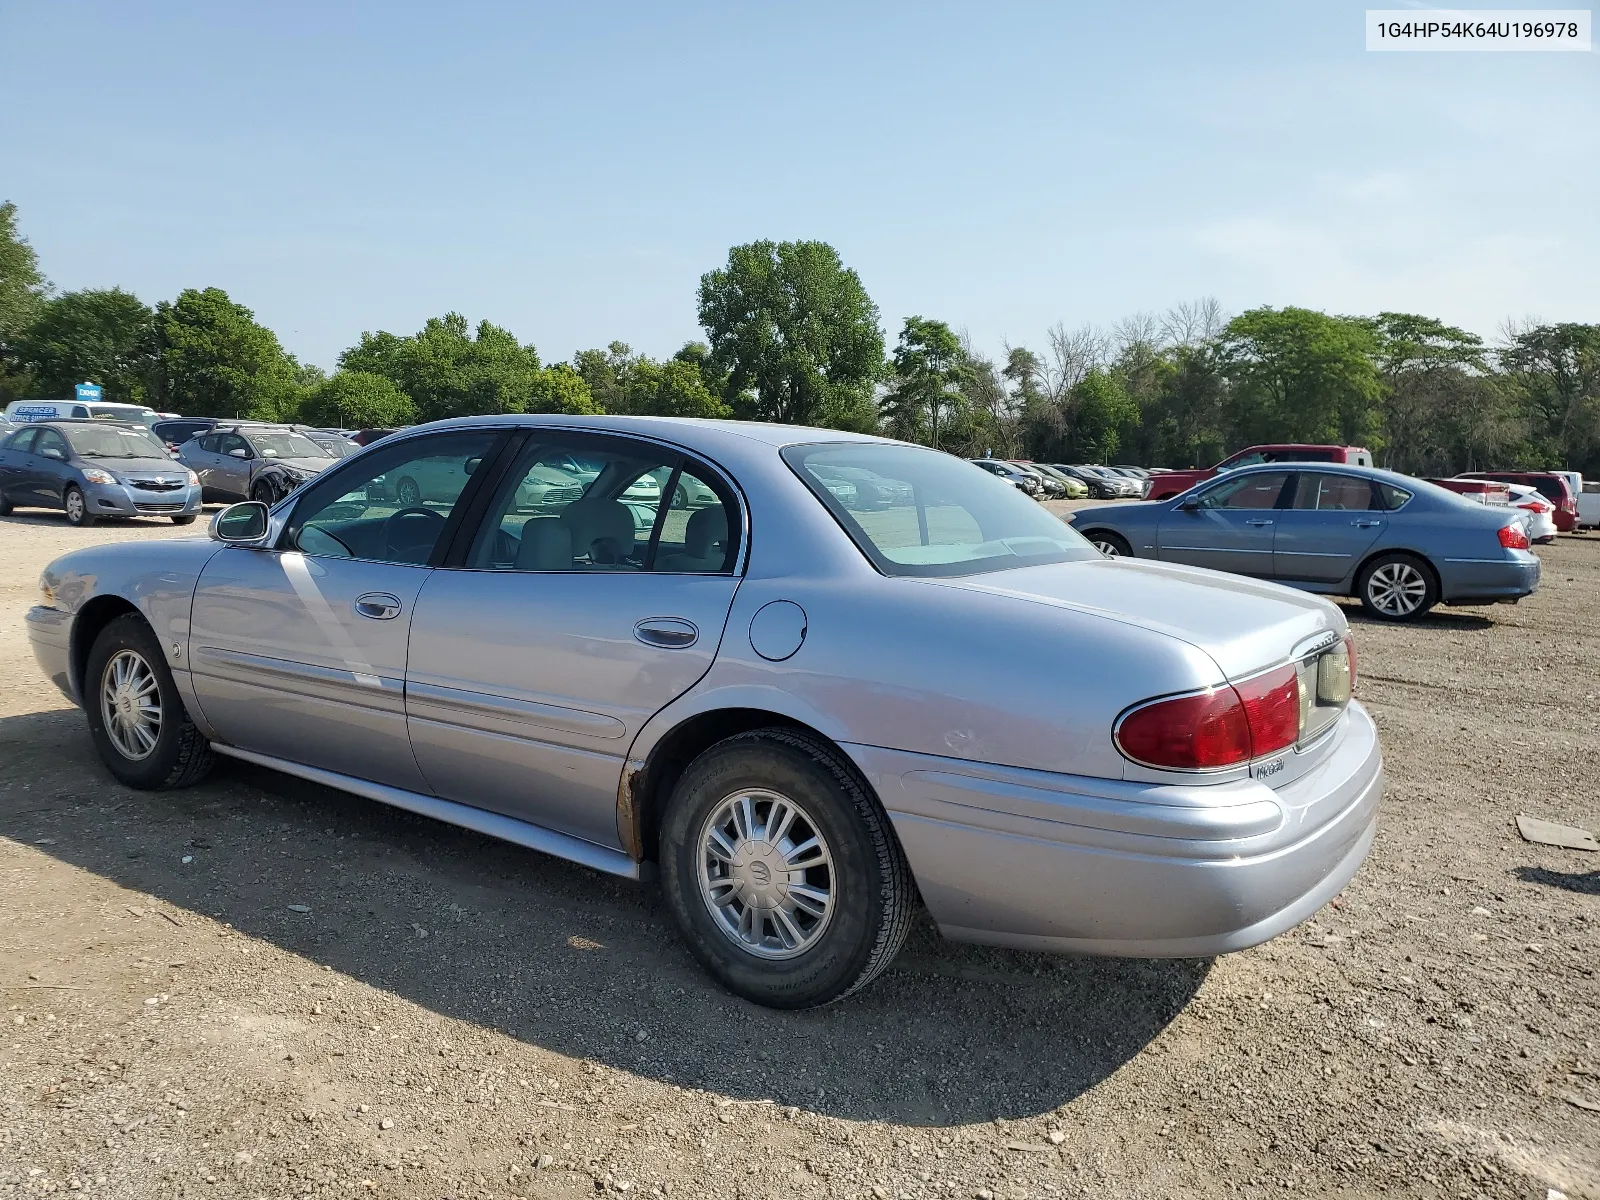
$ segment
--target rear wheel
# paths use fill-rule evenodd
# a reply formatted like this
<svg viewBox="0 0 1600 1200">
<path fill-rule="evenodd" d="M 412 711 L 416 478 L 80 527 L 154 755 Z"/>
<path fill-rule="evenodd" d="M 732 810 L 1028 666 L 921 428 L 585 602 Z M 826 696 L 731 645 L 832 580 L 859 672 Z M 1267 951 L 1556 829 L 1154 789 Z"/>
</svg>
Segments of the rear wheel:
<svg viewBox="0 0 1600 1200">
<path fill-rule="evenodd" d="M 68 523 L 76 527 L 88 527 L 94 525 L 96 518 L 89 510 L 86 499 L 81 490 L 74 485 L 68 485 L 63 496 L 63 502 Z"/>
<path fill-rule="evenodd" d="M 83 698 L 91 734 L 101 757 L 114 776 L 129 786 L 151 790 L 181 787 L 196 783 L 209 771 L 214 757 L 208 742 L 189 717 L 155 635 L 141 616 L 131 613 L 115 619 L 102 630 L 91 649 L 83 681 Z"/>
<path fill-rule="evenodd" d="M 1085 535 L 1088 541 L 1107 558 L 1132 557 L 1131 545 L 1119 534 L 1104 530 L 1094 530 Z"/>
<path fill-rule="evenodd" d="M 1390 621 L 1404 621 L 1418 618 L 1431 609 L 1439 600 L 1439 587 L 1432 568 L 1423 560 L 1408 554 L 1395 553 L 1378 556 L 1363 567 L 1357 578 L 1356 592 L 1366 611 L 1378 619 Z"/>
<path fill-rule="evenodd" d="M 13 511 L 13 504 L 0 492 L 0 516 L 5 516 L 10 515 Z"/>
<path fill-rule="evenodd" d="M 181 526 L 192 524 L 196 519 L 194 515 L 181 515 L 170 518 L 174 525 Z"/>
<path fill-rule="evenodd" d="M 420 506 L 422 500 L 420 489 L 417 483 L 409 477 L 403 477 L 397 482 L 395 494 L 397 502 L 403 507 L 407 508 Z"/>
<path fill-rule="evenodd" d="M 739 735 L 713 746 L 688 766 L 664 813 L 660 847 L 663 890 L 693 956 L 725 987 L 750 1001 L 780 1008 L 802 1008 L 837 1001 L 869 983 L 894 959 L 909 929 L 914 891 L 910 871 L 885 812 L 838 753 L 809 735 L 777 727 Z"/>
</svg>

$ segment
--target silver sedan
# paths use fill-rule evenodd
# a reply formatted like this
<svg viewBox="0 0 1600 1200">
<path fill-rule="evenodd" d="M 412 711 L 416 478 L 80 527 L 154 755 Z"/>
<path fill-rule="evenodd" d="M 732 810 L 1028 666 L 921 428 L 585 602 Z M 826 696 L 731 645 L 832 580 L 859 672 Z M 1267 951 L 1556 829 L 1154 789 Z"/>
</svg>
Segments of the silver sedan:
<svg viewBox="0 0 1600 1200">
<path fill-rule="evenodd" d="M 200 780 L 218 755 L 246 760 L 633 879 L 658 878 L 689 950 L 727 988 L 763 1004 L 797 1008 L 838 999 L 865 985 L 894 959 L 919 901 L 949 938 L 1034 949 L 1136 956 L 1205 956 L 1258 944 L 1304 920 L 1346 885 L 1371 846 L 1383 780 L 1375 727 L 1351 694 L 1354 661 L 1340 610 L 1318 596 L 1187 566 L 1106 559 L 1069 527 L 988 471 L 924 448 L 832 431 L 673 419 L 513 417 L 456 420 L 403 432 L 330 469 L 272 508 L 244 502 L 217 514 L 210 540 L 128 543 L 75 551 L 50 564 L 27 626 L 43 672 L 86 711 L 90 735 L 110 772 L 130 787 L 171 788 Z M 373 482 L 443 458 L 457 464 L 453 487 L 403 501 Z M 527 508 L 527 484 L 575 460 L 593 472 L 579 498 Z M 881 478 L 871 506 L 841 500 L 838 478 Z M 640 479 L 655 480 L 649 521 L 638 520 Z"/>
</svg>

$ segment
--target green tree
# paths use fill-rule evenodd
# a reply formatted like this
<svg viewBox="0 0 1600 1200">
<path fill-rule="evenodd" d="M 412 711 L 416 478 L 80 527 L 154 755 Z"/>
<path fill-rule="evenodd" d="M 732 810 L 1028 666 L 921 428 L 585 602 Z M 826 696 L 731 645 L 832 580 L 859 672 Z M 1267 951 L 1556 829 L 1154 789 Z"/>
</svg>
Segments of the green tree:
<svg viewBox="0 0 1600 1200">
<path fill-rule="evenodd" d="M 44 302 L 37 316 L 16 341 L 17 355 L 32 371 L 41 391 L 49 395 L 70 395 L 75 383 L 91 381 L 101 384 L 105 399 L 121 402 L 143 402 L 154 363 L 154 313 L 133 294 L 114 288 L 69 292 Z"/>
<path fill-rule="evenodd" d="M 824 242 L 757 242 L 731 248 L 726 267 L 702 275 L 699 291 L 699 319 L 708 336 L 714 369 L 727 375 L 723 398 L 738 416 L 772 421 L 850 428 L 871 428 L 877 421 L 871 391 L 884 372 L 884 342 L 878 313 L 855 272 L 844 267 L 835 249 Z"/>
<path fill-rule="evenodd" d="M 1451 473 L 1474 461 L 1478 452 L 1502 450 L 1506 430 L 1502 422 L 1484 423 L 1486 413 L 1503 412 L 1505 405 L 1484 389 L 1485 354 L 1481 338 L 1431 317 L 1384 311 L 1368 323 L 1376 339 L 1375 361 L 1382 388 L 1382 456 L 1384 465 L 1413 474 Z"/>
<path fill-rule="evenodd" d="M 8 201 L 0 204 L 0 400 L 7 401 L 28 391 L 31 380 L 16 356 L 16 341 L 34 320 L 42 302 L 49 292 L 49 285 L 39 270 L 36 251 L 17 229 L 15 204 Z"/>
<path fill-rule="evenodd" d="M 893 357 L 893 375 L 890 388 L 880 404 L 884 422 L 892 436 L 940 447 L 940 425 L 964 417 L 965 398 L 959 386 L 968 366 L 959 340 L 946 323 L 913 315 L 905 319 Z"/>
<path fill-rule="evenodd" d="M 414 401 L 385 376 L 362 371 L 341 370 L 309 391 L 301 405 L 299 418 L 310 425 L 357 429 L 364 428 L 396 428 L 416 423 L 417 409 Z"/>
<path fill-rule="evenodd" d="M 700 370 L 695 364 L 675 359 L 657 364 L 648 360 L 636 364 L 628 376 L 624 411 L 641 415 L 705 418 L 729 418 L 733 411 L 721 398 L 712 394 L 706 386 Z"/>
<path fill-rule="evenodd" d="M 1600 474 L 1600 325 L 1563 323 L 1539 326 L 1516 333 L 1499 355 L 1509 385 L 1525 405 L 1534 433 L 1533 461 L 1542 465 L 1574 466 Z"/>
<path fill-rule="evenodd" d="M 1374 361 L 1377 342 L 1368 322 L 1292 307 L 1276 310 L 1264 307 L 1243 313 L 1227 324 L 1218 348 L 1232 386 L 1228 416 L 1233 438 L 1240 444 L 1283 441 L 1373 444 L 1379 433 L 1381 387 Z"/>
<path fill-rule="evenodd" d="M 282 349 L 274 332 L 257 323 L 251 310 L 232 301 L 221 288 L 185 289 L 175 301 L 158 303 L 154 316 L 154 358 L 147 402 L 159 409 L 192 415 L 276 420 L 295 414 L 301 398 L 296 361 Z"/>
<path fill-rule="evenodd" d="M 1140 408 L 1129 396 L 1121 381 L 1114 373 L 1101 368 L 1094 368 L 1071 389 L 1073 420 L 1068 436 L 1065 461 L 1103 463 L 1113 461 L 1127 436 L 1139 426 Z"/>
<path fill-rule="evenodd" d="M 473 332 L 462 314 L 452 313 L 430 319 L 416 335 L 404 337 L 385 332 L 363 333 L 359 343 L 339 356 L 340 369 L 384 376 L 415 402 L 419 419 L 426 421 L 469 415 L 534 412 L 590 413 L 600 411 L 581 375 L 565 365 L 544 369 L 533 345 L 521 345 L 509 331 L 482 320 Z"/>
<path fill-rule="evenodd" d="M 633 368 L 644 359 L 636 355 L 628 344 L 614 340 L 606 348 L 581 350 L 574 357 L 573 365 L 588 387 L 596 403 L 607 413 L 624 413 L 629 411 L 625 394 L 628 377 Z"/>
</svg>

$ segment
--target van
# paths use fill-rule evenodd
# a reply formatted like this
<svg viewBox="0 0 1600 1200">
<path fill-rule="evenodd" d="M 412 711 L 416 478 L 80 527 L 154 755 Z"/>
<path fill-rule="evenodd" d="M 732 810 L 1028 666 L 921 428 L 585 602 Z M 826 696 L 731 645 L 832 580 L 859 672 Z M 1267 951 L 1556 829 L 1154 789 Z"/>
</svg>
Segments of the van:
<svg viewBox="0 0 1600 1200">
<path fill-rule="evenodd" d="M 160 416 L 147 406 L 109 402 L 85 402 L 74 400 L 47 400 L 31 399 L 13 401 L 6 406 L 5 414 L 10 421 L 21 424 L 39 421 L 74 418 L 104 419 L 137 423 L 149 428 Z"/>
</svg>

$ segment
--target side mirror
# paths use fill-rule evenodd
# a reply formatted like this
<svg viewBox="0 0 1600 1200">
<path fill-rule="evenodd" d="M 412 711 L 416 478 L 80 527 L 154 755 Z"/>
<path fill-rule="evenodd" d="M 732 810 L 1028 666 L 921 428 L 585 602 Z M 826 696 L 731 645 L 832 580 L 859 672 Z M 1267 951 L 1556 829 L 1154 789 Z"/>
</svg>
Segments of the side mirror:
<svg viewBox="0 0 1600 1200">
<path fill-rule="evenodd" d="M 1175 506 L 1177 511 L 1192 512 L 1200 511 L 1201 501 L 1199 497 L 1190 497 L 1185 499 Z"/>
<path fill-rule="evenodd" d="M 209 525 L 209 534 L 212 539 L 229 545 L 259 546 L 264 544 L 268 530 L 268 506 L 258 501 L 246 501 L 231 505 L 216 514 Z"/>
<path fill-rule="evenodd" d="M 66 456 L 62 451 L 54 447 L 51 447 L 40 450 L 40 456 L 57 461 L 65 461 Z"/>
<path fill-rule="evenodd" d="M 482 461 L 481 456 L 473 456 L 464 461 L 464 473 L 468 476 L 472 476 L 481 465 Z"/>
<path fill-rule="evenodd" d="M 237 447 L 227 452 L 229 456 L 240 459 L 247 459 L 251 457 L 250 452 L 246 449 L 241 447 Z"/>
</svg>

